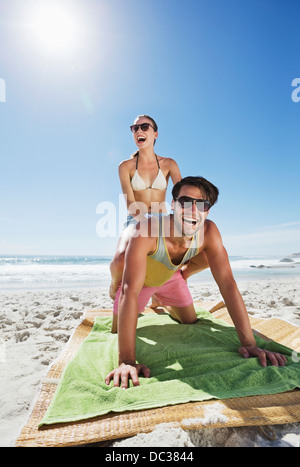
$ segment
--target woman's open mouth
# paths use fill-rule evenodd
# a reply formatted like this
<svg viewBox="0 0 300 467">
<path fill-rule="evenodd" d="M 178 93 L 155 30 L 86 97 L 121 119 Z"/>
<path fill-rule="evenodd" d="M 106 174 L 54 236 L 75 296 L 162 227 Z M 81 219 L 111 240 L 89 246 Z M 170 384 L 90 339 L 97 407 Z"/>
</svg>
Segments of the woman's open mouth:
<svg viewBox="0 0 300 467">
<path fill-rule="evenodd" d="M 146 137 L 142 136 L 138 136 L 137 141 L 138 143 L 142 143 L 146 141 Z"/>
</svg>

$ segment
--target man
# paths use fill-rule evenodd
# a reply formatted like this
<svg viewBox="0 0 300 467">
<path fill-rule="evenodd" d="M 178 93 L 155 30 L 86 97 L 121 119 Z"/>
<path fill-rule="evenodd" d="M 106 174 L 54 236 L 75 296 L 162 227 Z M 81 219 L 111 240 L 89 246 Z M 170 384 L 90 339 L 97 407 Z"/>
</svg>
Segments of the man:
<svg viewBox="0 0 300 467">
<path fill-rule="evenodd" d="M 150 370 L 144 365 L 136 363 L 135 349 L 136 329 L 138 313 L 144 309 L 149 299 L 154 293 L 161 304 L 168 307 L 171 315 L 181 323 L 193 325 L 197 320 L 192 298 L 187 285 L 186 280 L 189 276 L 209 267 L 218 285 L 223 298 L 236 329 L 241 345 L 239 352 L 242 357 L 247 358 L 254 356 L 259 357 L 262 366 L 267 366 L 267 358 L 275 366 L 284 366 L 286 358 L 280 354 L 258 348 L 252 332 L 248 315 L 242 298 L 233 277 L 227 253 L 223 245 L 220 233 L 215 223 L 207 219 L 210 207 L 217 201 L 219 190 L 211 183 L 201 177 L 186 177 L 175 185 L 172 191 L 173 199 L 172 203 L 173 215 L 145 220 L 140 226 L 140 235 L 132 237 L 127 245 L 122 283 L 117 294 L 114 305 L 114 312 L 118 314 L 119 367 L 108 374 L 105 381 L 108 385 L 113 378 L 114 386 L 121 385 L 124 389 L 128 388 L 128 378 L 132 379 L 134 386 L 139 385 L 138 375 L 142 373 L 144 377 L 150 377 Z"/>
</svg>

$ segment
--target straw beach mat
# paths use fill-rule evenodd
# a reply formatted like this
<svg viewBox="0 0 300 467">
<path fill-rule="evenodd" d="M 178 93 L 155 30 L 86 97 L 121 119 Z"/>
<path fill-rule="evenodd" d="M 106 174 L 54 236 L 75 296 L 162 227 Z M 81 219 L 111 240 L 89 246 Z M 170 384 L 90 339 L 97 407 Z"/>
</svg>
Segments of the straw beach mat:
<svg viewBox="0 0 300 467">
<path fill-rule="evenodd" d="M 174 427 L 180 427 L 185 430 L 219 427 L 231 427 L 269 425 L 300 422 L 300 390 L 295 390 L 279 394 L 262 396 L 256 396 L 180 404 L 160 408 L 119 413 L 112 413 L 90 419 L 74 422 L 56 424 L 37 428 L 53 397 L 60 377 L 64 368 L 77 351 L 82 341 L 87 337 L 93 326 L 95 316 L 111 316 L 111 310 L 94 309 L 87 311 L 84 320 L 76 329 L 61 355 L 51 367 L 42 384 L 41 391 L 29 420 L 24 427 L 16 443 L 18 447 L 42 446 L 46 447 L 55 446 L 70 446 L 100 442 L 106 442 L 121 438 L 132 437 L 139 433 L 152 431 L 156 425 L 163 423 L 172 423 Z M 260 319 L 250 318 L 252 329 L 262 337 L 276 341 L 299 352 L 300 348 L 300 328 L 280 319 Z M 214 317 L 222 319 L 232 324 L 227 310 L 223 302 L 205 302 L 197 304 L 211 312 Z M 203 425 L 203 421 L 208 405 L 210 411 L 216 403 L 216 409 L 220 406 L 220 402 L 223 406 L 222 417 L 217 417 L 218 421 Z M 154 311 L 146 309 L 145 313 Z"/>
</svg>

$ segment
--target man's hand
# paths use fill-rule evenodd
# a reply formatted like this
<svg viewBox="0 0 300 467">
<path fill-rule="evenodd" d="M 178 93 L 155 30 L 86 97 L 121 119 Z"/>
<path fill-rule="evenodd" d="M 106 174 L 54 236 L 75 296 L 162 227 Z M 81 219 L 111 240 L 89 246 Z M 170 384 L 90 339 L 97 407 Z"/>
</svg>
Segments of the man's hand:
<svg viewBox="0 0 300 467">
<path fill-rule="evenodd" d="M 132 363 L 122 363 L 119 367 L 108 374 L 105 380 L 105 384 L 109 385 L 112 378 L 114 382 L 114 387 L 119 387 L 120 383 L 123 390 L 128 388 L 128 378 L 131 378 L 134 386 L 139 386 L 139 382 L 138 375 L 142 373 L 144 377 L 149 378 L 150 376 L 150 370 L 145 365 Z"/>
<path fill-rule="evenodd" d="M 255 357 L 259 357 L 261 365 L 266 368 L 267 364 L 267 358 L 271 363 L 272 365 L 277 366 L 285 366 L 285 362 L 287 361 L 286 357 L 278 353 L 262 349 L 254 345 L 241 346 L 239 350 L 240 355 L 246 358 Z"/>
</svg>

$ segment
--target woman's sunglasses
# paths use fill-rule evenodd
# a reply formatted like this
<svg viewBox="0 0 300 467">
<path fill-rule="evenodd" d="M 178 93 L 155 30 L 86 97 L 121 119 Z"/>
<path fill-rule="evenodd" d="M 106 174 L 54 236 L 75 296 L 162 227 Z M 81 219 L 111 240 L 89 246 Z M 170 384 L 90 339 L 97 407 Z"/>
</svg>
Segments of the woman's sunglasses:
<svg viewBox="0 0 300 467">
<path fill-rule="evenodd" d="M 143 123 L 141 124 L 135 124 L 130 126 L 130 131 L 131 129 L 132 133 L 136 133 L 137 132 L 140 127 L 142 131 L 148 131 L 148 130 L 150 126 L 154 129 L 154 127 L 149 123 Z"/>
<path fill-rule="evenodd" d="M 187 209 L 191 208 L 191 206 L 195 203 L 197 210 L 201 212 L 208 212 L 211 207 L 212 206 L 210 202 L 206 200 L 202 199 L 197 199 L 186 196 L 182 196 L 174 200 L 178 201 L 182 208 Z"/>
</svg>

